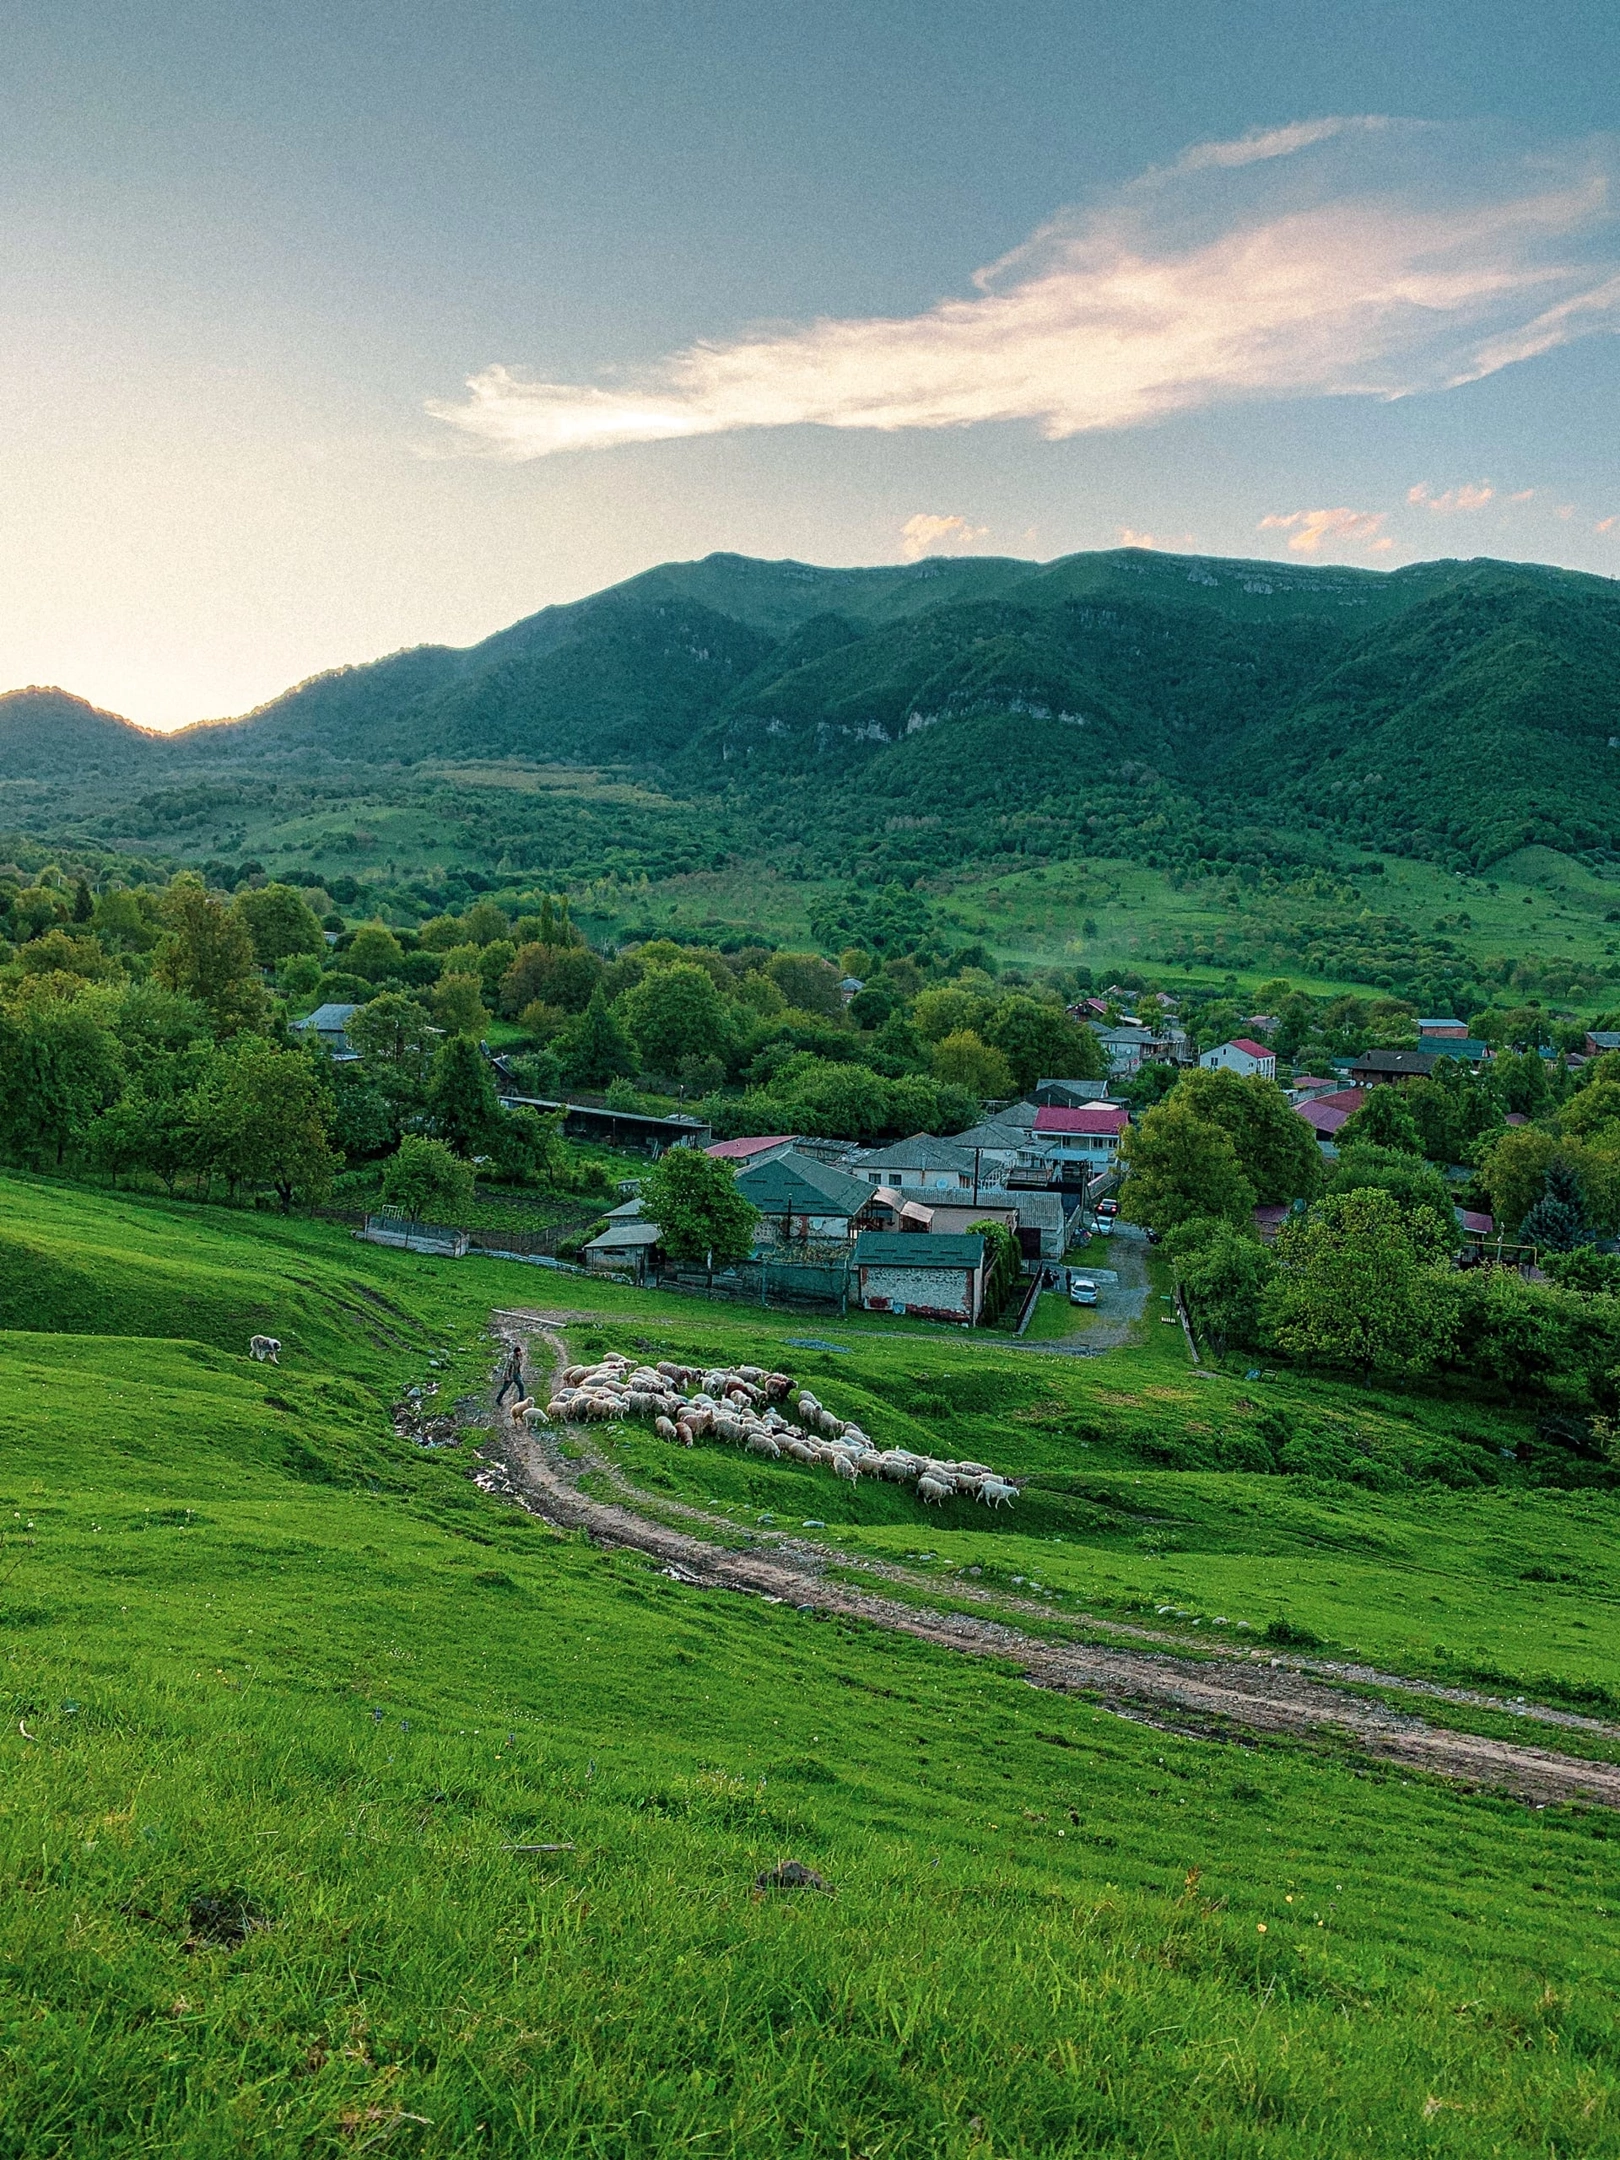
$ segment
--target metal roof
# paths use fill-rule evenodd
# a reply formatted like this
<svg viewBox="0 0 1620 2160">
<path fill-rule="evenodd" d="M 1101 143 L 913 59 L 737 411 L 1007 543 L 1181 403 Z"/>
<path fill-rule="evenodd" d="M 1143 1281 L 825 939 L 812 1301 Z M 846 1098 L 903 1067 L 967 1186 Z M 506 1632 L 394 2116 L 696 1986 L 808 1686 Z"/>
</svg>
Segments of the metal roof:
<svg viewBox="0 0 1620 2160">
<path fill-rule="evenodd" d="M 977 1268 L 983 1260 L 984 1240 L 981 1235 L 965 1233 L 952 1235 L 912 1232 L 867 1232 L 863 1232 L 855 1243 L 854 1265 L 902 1265 L 914 1268 L 922 1267 Z"/>
<path fill-rule="evenodd" d="M 873 1200 L 873 1186 L 841 1169 L 790 1148 L 737 1173 L 737 1189 L 763 1214 L 835 1214 L 852 1217 Z"/>
</svg>

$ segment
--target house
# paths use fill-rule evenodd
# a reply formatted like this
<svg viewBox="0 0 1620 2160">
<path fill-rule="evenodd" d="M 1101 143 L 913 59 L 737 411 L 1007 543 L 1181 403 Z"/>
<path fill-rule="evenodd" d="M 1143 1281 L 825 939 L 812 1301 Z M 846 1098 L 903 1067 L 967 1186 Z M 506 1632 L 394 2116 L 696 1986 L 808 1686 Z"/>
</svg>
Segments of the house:
<svg viewBox="0 0 1620 2160">
<path fill-rule="evenodd" d="M 1316 1098 L 1294 1104 L 1296 1114 L 1313 1130 L 1319 1142 L 1333 1141 L 1354 1110 L 1339 1107 L 1327 1098 Z"/>
<path fill-rule="evenodd" d="M 1059 1106 L 1076 1107 L 1084 1103 L 1101 1100 L 1106 1097 L 1108 1084 L 1107 1080 L 1071 1079 L 1043 1079 L 1037 1081 L 1035 1091 L 1037 1105 L 1041 1107 Z"/>
<path fill-rule="evenodd" d="M 1271 1036 L 1281 1023 L 1279 1016 L 1270 1014 L 1259 1014 L 1246 1017 L 1245 1024 L 1262 1036 Z"/>
<path fill-rule="evenodd" d="M 1093 1021 L 1090 1026 L 1098 1038 L 1108 1059 L 1111 1077 L 1130 1077 L 1140 1070 L 1141 1065 L 1153 1055 L 1156 1040 L 1153 1031 L 1137 1023 L 1123 1023 L 1113 1026 Z"/>
<path fill-rule="evenodd" d="M 871 1183 L 790 1147 L 757 1160 L 737 1173 L 736 1188 L 761 1214 L 756 1243 L 768 1247 L 817 1243 L 846 1246 L 860 1229 L 879 1220 Z"/>
<path fill-rule="evenodd" d="M 1039 1114 L 1039 1107 L 1035 1104 L 1017 1103 L 977 1126 L 953 1136 L 954 1144 L 970 1151 L 977 1157 L 981 1182 L 995 1183 L 1016 1164 Z"/>
<path fill-rule="evenodd" d="M 1587 1056 L 1594 1057 L 1610 1052 L 1620 1050 L 1620 1033 L 1608 1031 L 1587 1032 L 1584 1046 Z"/>
<path fill-rule="evenodd" d="M 1339 1077 L 1304 1074 L 1296 1074 L 1289 1084 L 1289 1090 L 1296 1102 L 1322 1096 L 1338 1090 L 1343 1085 Z"/>
<path fill-rule="evenodd" d="M 939 1190 L 972 1189 L 980 1166 L 972 1150 L 953 1140 L 942 1140 L 926 1133 L 884 1147 L 858 1151 L 843 1166 L 872 1185 L 907 1185 Z"/>
<path fill-rule="evenodd" d="M 1421 1018 L 1416 1023 L 1420 1046 L 1425 1049 L 1450 1041 L 1460 1042 L 1468 1039 L 1469 1032 L 1466 1022 L 1452 1018 Z"/>
<path fill-rule="evenodd" d="M 1232 1071 L 1244 1077 L 1255 1076 L 1274 1080 L 1276 1076 L 1276 1056 L 1266 1046 L 1250 1038 L 1236 1038 L 1202 1054 L 1198 1062 L 1203 1069 Z"/>
<path fill-rule="evenodd" d="M 1355 1086 L 1361 1088 L 1383 1084 L 1401 1084 L 1414 1079 L 1431 1077 L 1440 1055 L 1433 1051 L 1372 1049 L 1364 1052 L 1350 1067 L 1350 1076 Z"/>
<path fill-rule="evenodd" d="M 874 1219 L 869 1227 L 911 1233 L 961 1234 L 985 1219 L 1004 1223 L 1018 1240 L 1025 1262 L 1060 1261 L 1070 1242 L 1070 1227 L 1078 1205 L 1058 1190 L 982 1189 L 977 1200 L 944 1195 L 933 1189 L 879 1187 L 875 1198 L 886 1219 Z"/>
<path fill-rule="evenodd" d="M 326 1003 L 319 1006 L 304 1019 L 291 1023 L 293 1029 L 306 1037 L 313 1034 L 338 1063 L 356 1061 L 358 1056 L 348 1041 L 345 1030 L 350 1019 L 361 1007 L 354 1003 Z"/>
<path fill-rule="evenodd" d="M 975 1234 L 949 1235 L 866 1231 L 856 1241 L 853 1262 L 860 1304 L 865 1310 L 898 1313 L 971 1325 L 978 1320 L 983 1302 L 986 1249 L 984 1237 Z"/>
<path fill-rule="evenodd" d="M 1021 1162 L 1031 1168 L 1048 1167 L 1065 1183 L 1088 1179 L 1113 1166 L 1129 1119 L 1128 1105 L 1099 1102 L 1074 1108 L 1050 1107 L 1040 1111 Z"/>
<path fill-rule="evenodd" d="M 842 1001 L 846 1006 L 865 987 L 864 980 L 848 975 L 840 979 L 839 988 Z"/>
<path fill-rule="evenodd" d="M 763 1161 L 794 1146 L 795 1135 L 775 1136 L 755 1136 L 713 1143 L 703 1149 L 706 1154 L 717 1159 L 732 1161 L 740 1169 L 757 1161 Z"/>
<path fill-rule="evenodd" d="M 637 1282 L 644 1279 L 652 1263 L 662 1232 L 657 1224 L 637 1218 L 610 1220 L 607 1228 L 583 1247 L 583 1257 L 588 1268 L 598 1271 L 632 1275 Z M 615 1215 L 622 1216 L 622 1210 L 615 1210 Z"/>
</svg>

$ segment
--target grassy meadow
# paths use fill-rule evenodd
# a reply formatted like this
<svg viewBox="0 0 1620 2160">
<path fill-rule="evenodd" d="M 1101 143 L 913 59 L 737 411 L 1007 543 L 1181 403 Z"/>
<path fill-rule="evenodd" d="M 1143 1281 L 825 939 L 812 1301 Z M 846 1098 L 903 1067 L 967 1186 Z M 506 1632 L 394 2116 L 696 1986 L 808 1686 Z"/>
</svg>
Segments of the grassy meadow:
<svg viewBox="0 0 1620 2160">
<path fill-rule="evenodd" d="M 1172 1604 L 1160 1628 L 1290 1622 L 1406 1669 L 1444 1674 L 1466 1659 L 1590 1696 L 1615 1686 L 1612 1500 L 1548 1484 L 1512 1409 L 1192 1371 L 1171 1328 L 1098 1358 L 1057 1357 L 861 1319 L 809 1324 L 486 1261 L 438 1262 L 361 1247 L 332 1227 L 140 1201 L 0 1177 L 0 2155 L 457 2154 L 815 2156 L 1606 2154 L 1620 2136 L 1620 1844 L 1609 1816 L 1463 1793 L 1326 1748 L 1191 1741 L 1025 1685 L 1016 1672 L 824 1617 L 679 1584 L 496 1502 L 469 1483 L 467 1449 L 425 1452 L 394 1437 L 386 1408 L 404 1384 L 437 1378 L 445 1402 L 483 1385 L 492 1305 L 582 1306 L 570 1343 L 781 1357 L 880 1437 L 974 1453 L 1031 1481 L 1011 1514 L 921 1511 L 900 1493 L 609 1432 L 609 1451 L 650 1493 L 719 1505 L 745 1530 L 817 1519 L 852 1555 L 881 1557 L 1052 1597 L 1054 1619 Z M 822 1874 L 828 1892 L 755 1892 L 755 1875 L 791 1856 Z M 255 1328 L 282 1337 L 279 1369 L 246 1360 Z"/>
</svg>

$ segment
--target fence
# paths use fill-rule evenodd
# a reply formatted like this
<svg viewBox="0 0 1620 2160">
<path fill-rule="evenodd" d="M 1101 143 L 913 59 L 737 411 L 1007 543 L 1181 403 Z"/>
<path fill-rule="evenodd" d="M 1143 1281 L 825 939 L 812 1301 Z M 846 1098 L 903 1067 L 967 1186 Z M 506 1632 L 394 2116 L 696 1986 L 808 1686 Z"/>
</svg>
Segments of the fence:
<svg viewBox="0 0 1620 2160">
<path fill-rule="evenodd" d="M 710 1276 L 701 1269 L 668 1266 L 649 1278 L 657 1287 L 702 1294 L 725 1301 L 843 1310 L 847 1300 L 850 1270 L 843 1264 L 824 1265 L 768 1261 L 743 1263 Z"/>
<path fill-rule="evenodd" d="M 361 1217 L 342 1218 L 359 1225 L 358 1234 L 367 1241 L 440 1256 L 463 1257 L 470 1253 L 523 1259 L 555 1257 L 560 1243 L 578 1236 L 589 1224 L 554 1224 L 532 1232 L 513 1231 L 503 1227 L 462 1229 L 411 1221 L 396 1211 L 384 1210 Z M 334 1217 L 339 1211 L 325 1211 Z"/>
</svg>

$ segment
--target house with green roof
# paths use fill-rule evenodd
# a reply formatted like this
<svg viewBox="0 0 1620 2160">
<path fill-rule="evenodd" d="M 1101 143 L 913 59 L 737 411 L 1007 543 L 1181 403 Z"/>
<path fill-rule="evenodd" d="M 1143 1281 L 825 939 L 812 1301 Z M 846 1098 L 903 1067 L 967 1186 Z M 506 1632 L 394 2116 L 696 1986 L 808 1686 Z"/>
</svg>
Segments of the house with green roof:
<svg viewBox="0 0 1620 2160">
<path fill-rule="evenodd" d="M 760 1213 L 756 1248 L 804 1247 L 818 1245 L 847 1246 L 868 1223 L 880 1219 L 874 1188 L 864 1180 L 792 1147 L 737 1172 L 736 1188 Z"/>
</svg>

